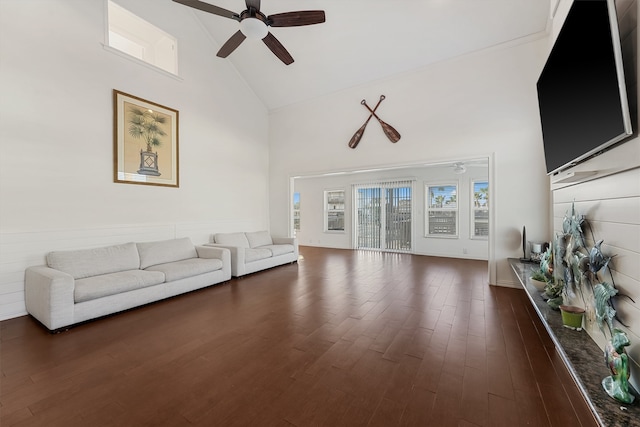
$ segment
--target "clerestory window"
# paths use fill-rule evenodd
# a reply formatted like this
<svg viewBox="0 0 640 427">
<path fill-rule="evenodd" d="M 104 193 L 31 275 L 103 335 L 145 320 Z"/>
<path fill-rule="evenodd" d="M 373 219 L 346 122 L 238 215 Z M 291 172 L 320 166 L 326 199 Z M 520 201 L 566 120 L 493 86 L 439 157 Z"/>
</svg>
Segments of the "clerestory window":
<svg viewBox="0 0 640 427">
<path fill-rule="evenodd" d="M 108 14 L 108 35 L 107 45 L 118 51 L 175 75 L 178 75 L 178 66 L 177 39 L 126 9 L 111 0 L 107 1 Z"/>
</svg>

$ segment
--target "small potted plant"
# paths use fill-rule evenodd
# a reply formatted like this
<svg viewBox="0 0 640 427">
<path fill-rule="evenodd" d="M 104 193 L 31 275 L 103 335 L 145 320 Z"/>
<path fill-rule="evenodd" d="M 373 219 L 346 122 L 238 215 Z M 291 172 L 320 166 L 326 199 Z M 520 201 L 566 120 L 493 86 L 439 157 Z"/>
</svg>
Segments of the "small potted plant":
<svg viewBox="0 0 640 427">
<path fill-rule="evenodd" d="M 573 330 L 582 331 L 582 326 L 583 318 L 585 311 L 583 308 L 574 306 L 566 305 L 559 305 L 562 315 L 563 326 Z"/>
<path fill-rule="evenodd" d="M 544 291 L 548 283 L 548 279 L 546 275 L 540 270 L 534 270 L 529 278 L 530 283 L 539 291 Z"/>
<path fill-rule="evenodd" d="M 539 291 L 546 291 L 547 288 L 554 279 L 553 274 L 552 262 L 553 256 L 552 252 L 549 246 L 545 244 L 546 248 L 544 252 L 541 255 L 539 268 L 532 270 L 532 273 L 529 278 L 530 283 Z M 546 293 L 544 296 L 549 297 Z"/>
<path fill-rule="evenodd" d="M 564 299 L 563 295 L 565 286 L 563 279 L 555 279 L 555 278 L 548 282 L 545 290 L 544 294 L 547 299 L 547 303 L 551 308 L 555 310 L 559 310 L 560 306 L 563 305 Z"/>
</svg>

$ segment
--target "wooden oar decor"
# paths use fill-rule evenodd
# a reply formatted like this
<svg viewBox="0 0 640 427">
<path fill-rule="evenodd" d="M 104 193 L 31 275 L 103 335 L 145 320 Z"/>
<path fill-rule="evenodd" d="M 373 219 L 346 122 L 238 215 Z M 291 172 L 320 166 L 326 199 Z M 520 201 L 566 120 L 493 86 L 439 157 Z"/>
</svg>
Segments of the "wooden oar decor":
<svg viewBox="0 0 640 427">
<path fill-rule="evenodd" d="M 390 125 L 383 121 L 377 116 L 375 112 L 380 104 L 385 98 L 385 95 L 381 95 L 378 101 L 373 110 L 367 105 L 366 100 L 362 99 L 361 104 L 363 105 L 369 110 L 370 114 L 369 116 L 362 126 L 356 131 L 351 139 L 348 144 L 349 148 L 355 149 L 359 143 L 364 133 L 366 127 L 371 117 L 375 117 L 378 121 L 382 127 L 383 131 L 387 137 L 391 142 L 396 143 L 401 137 L 398 131 Z"/>
<path fill-rule="evenodd" d="M 374 109 L 369 116 L 362 126 L 356 131 L 349 142 L 348 146 L 353 149 L 355 149 L 359 143 L 364 133 L 366 127 L 370 119 L 372 118 L 373 114 L 380 104 L 385 98 L 385 96 L 381 95 Z M 365 103 L 365 100 L 362 100 L 361 103 Z"/>
<path fill-rule="evenodd" d="M 371 113 L 379 122 L 385 134 L 392 143 L 395 143 L 400 140 L 401 136 L 397 130 L 390 125 L 380 119 L 371 108 L 367 105 L 365 100 L 360 101 Z"/>
</svg>

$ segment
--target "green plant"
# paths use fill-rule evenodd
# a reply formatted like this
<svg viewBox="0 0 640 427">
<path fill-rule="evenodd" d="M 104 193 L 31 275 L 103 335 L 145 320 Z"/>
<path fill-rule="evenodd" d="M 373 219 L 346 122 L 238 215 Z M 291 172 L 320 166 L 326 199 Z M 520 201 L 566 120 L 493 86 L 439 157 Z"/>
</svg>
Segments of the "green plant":
<svg viewBox="0 0 640 427">
<path fill-rule="evenodd" d="M 149 109 L 145 110 L 135 107 L 131 107 L 129 110 L 131 114 L 129 121 L 129 135 L 137 139 L 142 138 L 146 145 L 146 151 L 151 152 L 153 146 L 161 146 L 161 137 L 167 135 L 160 126 L 166 122 L 166 118 L 157 113 L 156 113 Z"/>
<path fill-rule="evenodd" d="M 549 279 L 547 277 L 541 270 L 535 270 L 531 275 L 530 277 L 531 279 L 543 282 L 548 282 Z"/>
<path fill-rule="evenodd" d="M 563 304 L 563 295 L 565 287 L 565 282 L 561 279 L 555 279 L 548 282 L 545 289 L 545 293 L 548 298 L 547 303 L 552 309 L 558 310 L 559 306 Z"/>
<path fill-rule="evenodd" d="M 488 191 L 488 187 L 484 187 L 480 188 L 476 191 L 474 191 L 474 206 L 477 207 L 488 207 L 489 199 Z"/>
</svg>

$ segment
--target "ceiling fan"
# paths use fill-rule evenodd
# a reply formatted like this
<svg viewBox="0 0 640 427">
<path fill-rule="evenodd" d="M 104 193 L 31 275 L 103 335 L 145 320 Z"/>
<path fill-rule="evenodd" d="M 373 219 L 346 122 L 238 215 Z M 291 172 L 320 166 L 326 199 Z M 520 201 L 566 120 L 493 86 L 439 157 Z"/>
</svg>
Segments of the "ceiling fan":
<svg viewBox="0 0 640 427">
<path fill-rule="evenodd" d="M 267 16 L 260 11 L 260 0 L 245 0 L 247 9 L 239 14 L 199 0 L 173 0 L 173 1 L 193 8 L 238 21 L 241 28 L 227 40 L 217 53 L 217 57 L 226 58 L 248 37 L 257 40 L 261 39 L 268 48 L 284 63 L 288 65 L 294 62 L 293 58 L 280 42 L 269 32 L 268 27 L 287 27 L 311 25 L 325 22 L 325 11 L 315 10 L 286 12 Z"/>
<path fill-rule="evenodd" d="M 464 174 L 466 171 L 466 165 L 462 162 L 457 162 L 453 164 L 453 172 L 456 174 Z"/>
</svg>

